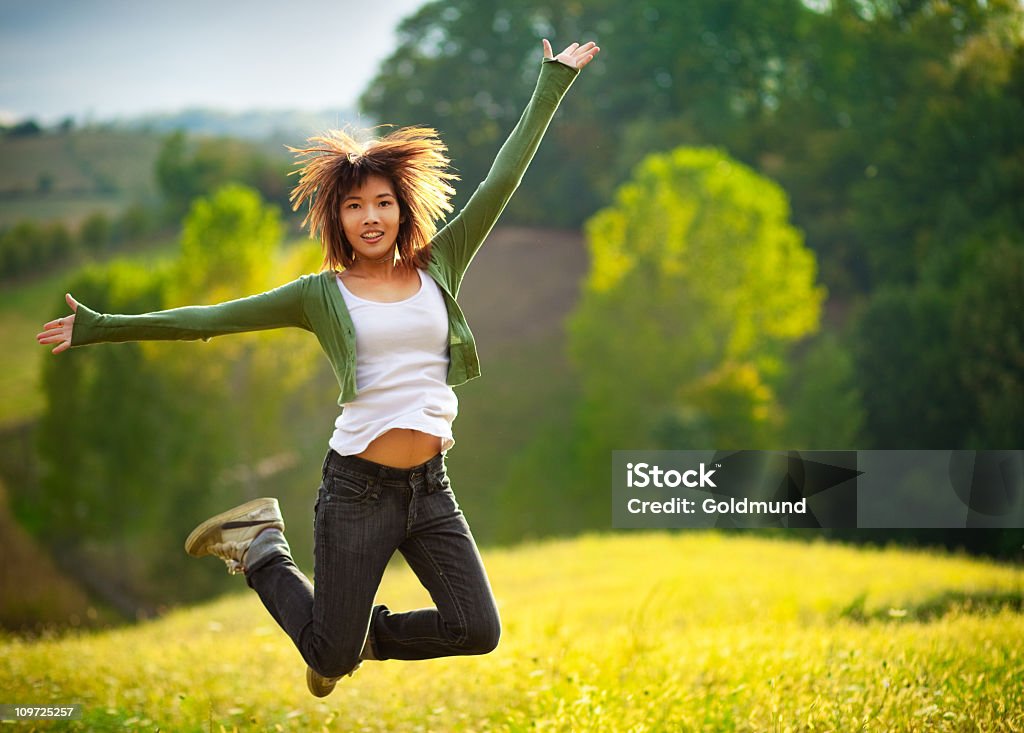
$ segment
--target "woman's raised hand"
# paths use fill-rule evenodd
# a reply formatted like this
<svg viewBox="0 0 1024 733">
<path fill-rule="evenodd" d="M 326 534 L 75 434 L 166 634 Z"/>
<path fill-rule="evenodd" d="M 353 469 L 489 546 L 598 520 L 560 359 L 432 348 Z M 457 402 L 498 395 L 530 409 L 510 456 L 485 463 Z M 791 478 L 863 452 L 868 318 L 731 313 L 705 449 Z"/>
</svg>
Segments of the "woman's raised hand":
<svg viewBox="0 0 1024 733">
<path fill-rule="evenodd" d="M 581 69 L 586 65 L 599 53 L 600 49 L 594 42 L 589 42 L 581 46 L 579 43 L 573 43 L 556 56 L 553 55 L 551 45 L 546 38 L 542 42 L 545 59 L 553 59 L 571 68 Z"/>
<path fill-rule="evenodd" d="M 72 315 L 52 320 L 43 326 L 44 330 L 37 335 L 37 342 L 41 344 L 58 344 L 51 352 L 55 354 L 61 353 L 71 347 L 73 329 L 75 317 L 79 304 L 68 292 L 65 297 L 68 305 L 72 311 Z"/>
</svg>

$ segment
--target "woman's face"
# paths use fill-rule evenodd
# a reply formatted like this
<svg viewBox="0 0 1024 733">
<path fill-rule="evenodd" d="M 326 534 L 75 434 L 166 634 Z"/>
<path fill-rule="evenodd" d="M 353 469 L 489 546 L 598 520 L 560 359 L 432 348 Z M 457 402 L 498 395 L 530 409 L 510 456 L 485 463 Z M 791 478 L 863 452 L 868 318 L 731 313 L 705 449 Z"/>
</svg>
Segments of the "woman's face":
<svg viewBox="0 0 1024 733">
<path fill-rule="evenodd" d="M 401 213 L 391 180 L 376 174 L 369 174 L 361 186 L 351 189 L 341 203 L 341 219 L 344 235 L 355 251 L 356 259 L 379 260 L 387 256 L 395 245 L 399 232 Z"/>
</svg>

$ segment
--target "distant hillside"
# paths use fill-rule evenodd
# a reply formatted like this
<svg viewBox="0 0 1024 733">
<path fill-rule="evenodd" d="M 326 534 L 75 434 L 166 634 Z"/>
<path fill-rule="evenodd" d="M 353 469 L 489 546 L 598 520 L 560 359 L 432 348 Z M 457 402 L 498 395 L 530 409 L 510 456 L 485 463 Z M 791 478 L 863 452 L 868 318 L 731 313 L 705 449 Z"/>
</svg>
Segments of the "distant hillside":
<svg viewBox="0 0 1024 733">
<path fill-rule="evenodd" d="M 301 143 L 305 137 L 339 123 L 343 112 L 304 116 L 299 113 L 251 113 L 218 117 L 218 113 L 200 111 L 145 121 L 140 120 L 99 127 L 46 130 L 33 134 L 9 134 L 0 136 L 0 229 L 27 219 L 42 222 L 60 220 L 73 227 L 98 210 L 113 218 L 133 202 L 153 203 L 160 195 L 153 169 L 165 138 L 172 129 L 184 129 L 192 136 L 225 136 L 244 141 L 239 145 L 252 146 L 260 154 L 285 160 L 290 156 L 283 145 Z M 258 140 L 251 138 L 260 130 L 278 130 Z"/>
<path fill-rule="evenodd" d="M 290 110 L 253 110 L 234 112 L 205 108 L 189 108 L 177 112 L 145 116 L 118 121 L 116 127 L 131 130 L 165 133 L 180 129 L 192 134 L 227 136 L 259 141 L 273 140 L 278 145 L 293 140 L 303 140 L 310 135 L 327 129 L 353 125 L 359 127 L 372 126 L 373 122 L 360 116 L 355 110 L 344 108 L 325 109 L 318 111 Z"/>
<path fill-rule="evenodd" d="M 57 569 L 52 559 L 9 514 L 7 490 L 0 480 L 0 535 L 3 539 L 4 551 L 4 562 L 0 563 L 0 614 L 0 628 L 7 630 L 39 631 L 51 626 L 66 626 L 90 625 L 100 619 L 100 614 L 79 586 Z M 108 619 L 108 614 L 102 613 L 104 620 Z"/>
<path fill-rule="evenodd" d="M 95 128 L 64 132 L 44 132 L 34 135 L 7 135 L 0 138 L 0 195 L 93 194 L 125 192 L 154 193 L 151 164 L 158 152 L 160 141 L 158 136 L 130 131 Z"/>
<path fill-rule="evenodd" d="M 0 227 L 25 219 L 44 221 L 59 219 L 74 224 L 98 209 L 111 215 L 134 201 L 145 201 L 154 198 L 157 192 L 152 170 L 161 144 L 159 135 L 124 130 L 86 129 L 69 132 L 44 132 L 36 135 L 0 137 Z"/>
</svg>

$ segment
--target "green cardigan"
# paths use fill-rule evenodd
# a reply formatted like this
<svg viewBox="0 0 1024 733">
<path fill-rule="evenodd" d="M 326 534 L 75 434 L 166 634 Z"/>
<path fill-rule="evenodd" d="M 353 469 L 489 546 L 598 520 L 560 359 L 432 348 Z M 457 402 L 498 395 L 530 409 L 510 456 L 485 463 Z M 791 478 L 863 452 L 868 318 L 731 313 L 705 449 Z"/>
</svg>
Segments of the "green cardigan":
<svg viewBox="0 0 1024 733">
<path fill-rule="evenodd" d="M 190 306 L 139 315 L 99 314 L 80 304 L 76 313 L 71 346 L 76 347 L 95 343 L 149 340 L 205 340 L 218 335 L 296 326 L 314 333 L 329 359 L 342 391 L 337 402 L 342 406 L 356 398 L 356 363 L 354 326 L 332 270 L 310 274 L 268 292 L 211 306 Z M 431 259 L 427 270 L 442 290 L 449 318 L 450 363 L 446 383 L 457 386 L 481 375 L 475 340 L 456 300 L 465 271 L 519 184 L 559 103 L 579 71 L 555 61 L 544 61 L 537 85 L 525 112 L 497 155 L 487 176 L 458 215 L 439 231 L 431 243 Z"/>
</svg>

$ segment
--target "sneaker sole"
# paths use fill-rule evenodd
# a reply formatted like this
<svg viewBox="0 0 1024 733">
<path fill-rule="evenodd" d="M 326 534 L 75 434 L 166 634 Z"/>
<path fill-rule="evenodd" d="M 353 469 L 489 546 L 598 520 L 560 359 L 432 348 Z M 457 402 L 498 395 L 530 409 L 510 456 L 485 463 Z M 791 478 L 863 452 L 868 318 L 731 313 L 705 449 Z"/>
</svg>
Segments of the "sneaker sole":
<svg viewBox="0 0 1024 733">
<path fill-rule="evenodd" d="M 206 549 L 209 543 L 208 541 L 215 532 L 219 532 L 222 525 L 228 522 L 238 520 L 243 517 L 262 508 L 275 506 L 278 500 L 271 498 L 260 498 L 230 509 L 203 522 L 192 531 L 185 542 L 185 550 L 191 557 L 202 557 L 210 554 Z"/>
<path fill-rule="evenodd" d="M 331 694 L 335 688 L 337 680 L 329 681 L 318 674 L 311 668 L 307 666 L 306 675 L 306 681 L 309 692 L 315 697 L 322 698 Z"/>
</svg>

